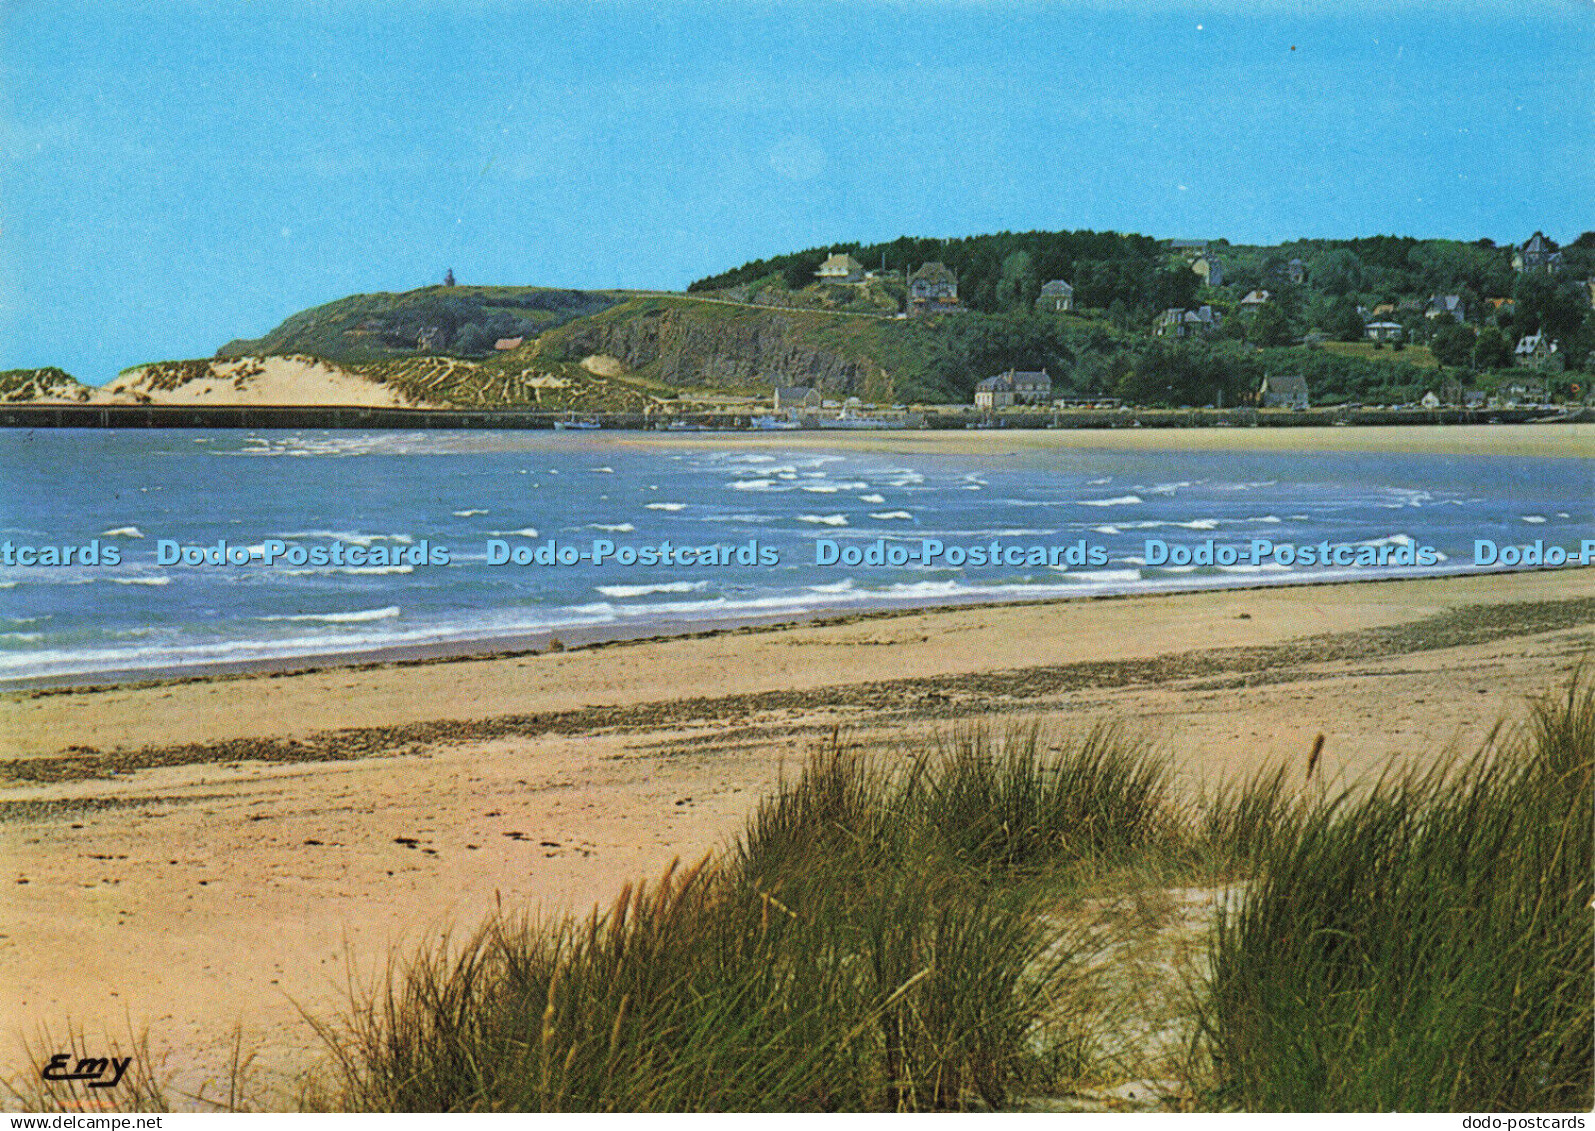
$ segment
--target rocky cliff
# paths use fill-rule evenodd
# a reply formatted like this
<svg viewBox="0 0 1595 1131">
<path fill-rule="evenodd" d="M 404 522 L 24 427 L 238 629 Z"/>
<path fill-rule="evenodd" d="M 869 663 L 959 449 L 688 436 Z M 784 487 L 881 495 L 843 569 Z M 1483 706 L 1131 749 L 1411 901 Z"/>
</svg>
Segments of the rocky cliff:
<svg viewBox="0 0 1595 1131">
<path fill-rule="evenodd" d="M 856 395 L 871 401 L 893 401 L 893 378 L 878 360 L 878 338 L 898 328 L 890 321 L 795 311 L 781 311 L 674 298 L 634 300 L 596 317 L 581 319 L 546 336 L 550 346 L 573 358 L 597 355 L 615 358 L 629 371 L 674 387 L 764 391 L 778 385 L 813 386 L 830 395 Z"/>
</svg>

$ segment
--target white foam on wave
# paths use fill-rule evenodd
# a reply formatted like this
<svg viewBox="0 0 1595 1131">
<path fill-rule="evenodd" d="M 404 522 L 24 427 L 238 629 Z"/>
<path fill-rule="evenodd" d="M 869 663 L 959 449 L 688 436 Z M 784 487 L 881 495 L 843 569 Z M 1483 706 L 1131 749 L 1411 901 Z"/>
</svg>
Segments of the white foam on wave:
<svg viewBox="0 0 1595 1131">
<path fill-rule="evenodd" d="M 1139 496 L 1132 494 L 1105 499 L 1089 500 L 1077 500 L 1078 504 L 1084 506 L 1105 507 L 1142 504 L 1144 500 Z"/>
<path fill-rule="evenodd" d="M 158 576 L 154 577 L 130 577 L 126 578 L 116 577 L 105 578 L 115 584 L 128 585 L 163 586 L 169 584 L 170 578 L 166 576 Z"/>
<path fill-rule="evenodd" d="M 684 593 L 702 590 L 708 582 L 675 582 L 652 585 L 613 585 L 596 587 L 596 591 L 604 596 L 618 599 L 633 598 L 659 593 Z"/>
<path fill-rule="evenodd" d="M 688 504 L 676 502 L 667 502 L 663 503 L 653 503 L 645 504 L 645 509 L 672 512 L 683 510 Z"/>
<path fill-rule="evenodd" d="M 385 535 L 323 529 L 314 529 L 279 534 L 274 537 L 284 540 L 319 538 L 366 546 L 378 541 L 390 541 L 401 544 L 413 544 L 412 536 L 403 534 Z"/>
<path fill-rule="evenodd" d="M 450 512 L 456 517 L 466 518 L 491 513 L 486 509 L 467 509 Z"/>
<path fill-rule="evenodd" d="M 1216 519 L 1197 519 L 1186 522 L 1167 520 L 1144 520 L 1116 523 L 1114 533 L 1124 530 L 1141 530 L 1171 527 L 1200 531 L 1214 530 L 1222 523 Z"/>
<path fill-rule="evenodd" d="M 1542 524 L 1548 520 L 1543 516 L 1537 515 L 1522 515 L 1521 521 L 1528 524 Z"/>
<path fill-rule="evenodd" d="M 833 484 L 803 484 L 800 489 L 805 492 L 820 494 L 833 494 L 837 493 L 842 489 L 838 486 Z"/>
<path fill-rule="evenodd" d="M 1106 584 L 1127 583 L 1140 581 L 1142 576 L 1140 569 L 1098 570 L 1086 570 L 1070 569 L 1066 570 L 1062 567 L 1054 567 L 1061 573 L 1066 573 L 1069 577 L 1094 584 Z"/>
<path fill-rule="evenodd" d="M 277 615 L 260 616 L 253 619 L 269 622 L 313 622 L 338 624 L 347 623 L 359 623 L 396 618 L 402 614 L 399 606 L 387 606 L 382 608 L 338 613 Z"/>
<path fill-rule="evenodd" d="M 855 583 L 850 579 L 846 579 L 839 582 L 828 584 L 814 585 L 807 587 L 809 592 L 824 594 L 838 594 L 852 591 Z"/>
<path fill-rule="evenodd" d="M 588 524 L 587 528 L 612 533 L 630 533 L 635 531 L 635 526 L 629 523 L 609 524 Z"/>
<path fill-rule="evenodd" d="M 913 516 L 910 512 L 904 511 L 889 511 L 876 513 L 871 511 L 869 518 L 880 520 L 912 520 Z"/>
<path fill-rule="evenodd" d="M 836 527 L 847 526 L 848 522 L 846 516 L 841 514 L 831 515 L 800 515 L 796 517 L 798 521 L 814 524 Z"/>
<path fill-rule="evenodd" d="M 121 537 L 139 539 L 146 537 L 139 527 L 132 525 L 109 529 L 101 532 L 101 537 Z"/>
<path fill-rule="evenodd" d="M 880 504 L 885 502 L 884 496 L 877 494 L 858 495 L 858 500 L 872 504 Z"/>
<path fill-rule="evenodd" d="M 773 479 L 763 478 L 765 479 L 741 480 L 734 481 L 729 485 L 732 490 L 747 491 L 768 491 L 775 485 Z"/>
<path fill-rule="evenodd" d="M 279 568 L 274 571 L 285 576 L 315 576 L 339 574 L 359 575 L 410 574 L 415 568 L 409 565 L 367 566 L 362 567 L 350 566 L 334 566 L 298 568 Z"/>
<path fill-rule="evenodd" d="M 1241 564 L 1216 566 L 1215 568 L 1223 573 L 1242 574 L 1290 572 L 1289 567 L 1273 561 L 1269 561 L 1258 564 Z"/>
</svg>

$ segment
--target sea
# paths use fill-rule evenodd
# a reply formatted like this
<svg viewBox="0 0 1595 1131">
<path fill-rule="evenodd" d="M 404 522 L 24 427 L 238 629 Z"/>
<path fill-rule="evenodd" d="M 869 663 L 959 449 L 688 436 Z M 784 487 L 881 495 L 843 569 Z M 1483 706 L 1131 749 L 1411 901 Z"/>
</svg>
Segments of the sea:
<svg viewBox="0 0 1595 1131">
<path fill-rule="evenodd" d="M 10 545 L 12 564 L 0 565 L 0 685 L 13 686 L 302 664 L 317 658 L 441 654 L 659 634 L 881 609 L 1462 573 L 1510 567 L 1476 560 L 1476 545 L 1577 549 L 1595 534 L 1591 464 L 1584 460 L 1376 453 L 1140 451 L 1038 448 L 1010 454 L 899 453 L 850 442 L 627 433 L 239 431 L 45 429 L 0 431 L 0 541 Z M 54 548 L 78 547 L 70 564 L 19 564 L 18 550 Z M 1353 547 L 1327 563 L 1300 547 Z M 343 560 L 318 563 L 309 553 L 338 546 Z M 305 560 L 264 556 L 276 544 Z"/>
</svg>

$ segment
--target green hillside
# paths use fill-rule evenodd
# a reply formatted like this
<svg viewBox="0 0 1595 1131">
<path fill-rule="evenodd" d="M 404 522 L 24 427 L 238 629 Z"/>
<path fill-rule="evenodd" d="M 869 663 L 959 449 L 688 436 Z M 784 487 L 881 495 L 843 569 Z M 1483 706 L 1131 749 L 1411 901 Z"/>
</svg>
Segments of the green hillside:
<svg viewBox="0 0 1595 1131">
<path fill-rule="evenodd" d="M 442 354 L 461 357 L 484 357 L 493 353 L 496 340 L 528 338 L 612 306 L 617 299 L 604 293 L 550 288 L 494 286 L 434 286 L 401 293 L 384 292 L 351 296 L 295 314 L 262 338 L 232 340 L 216 352 L 219 357 L 304 354 L 339 363 L 360 363 L 386 359 Z"/>
<path fill-rule="evenodd" d="M 1552 397 L 1571 397 L 1595 358 L 1595 316 L 1586 279 L 1595 278 L 1595 232 L 1559 248 L 1559 271 L 1515 271 L 1512 246 L 1390 236 L 1252 246 L 1215 239 L 1200 244 L 1109 232 L 1004 232 L 953 240 L 899 239 L 889 243 L 813 249 L 755 261 L 694 283 L 687 294 L 596 292 L 523 287 L 429 287 L 410 292 L 351 296 L 295 315 L 262 339 L 229 342 L 218 356 L 304 354 L 354 368 L 418 401 L 466 405 L 643 401 L 684 392 L 763 394 L 780 385 L 802 385 L 878 403 L 969 403 L 976 382 L 1009 369 L 1049 371 L 1056 396 L 1112 396 L 1147 405 L 1244 404 L 1265 374 L 1301 373 L 1318 404 L 1337 399 L 1408 403 L 1452 380 L 1485 391 L 1521 378 L 1512 350 L 1523 337 L 1540 331 L 1559 348 L 1545 376 Z M 943 262 L 957 274 L 960 312 L 905 318 L 909 273 L 926 262 Z M 871 274 L 853 285 L 815 280 L 817 266 L 834 251 L 849 251 Z M 1189 337 L 1157 336 L 1153 327 L 1166 310 L 1200 308 L 1216 316 Z M 1073 310 L 1055 311 L 1038 302 L 1043 284 L 1056 278 L 1073 285 Z M 1364 324 L 1375 320 L 1398 324 L 1401 342 L 1366 342 Z M 1462 323 L 1433 307 L 1446 295 L 1461 303 Z M 1199 259 L 1221 261 L 1222 277 L 1198 272 Z M 519 348 L 495 350 L 495 342 L 520 338 Z"/>
</svg>

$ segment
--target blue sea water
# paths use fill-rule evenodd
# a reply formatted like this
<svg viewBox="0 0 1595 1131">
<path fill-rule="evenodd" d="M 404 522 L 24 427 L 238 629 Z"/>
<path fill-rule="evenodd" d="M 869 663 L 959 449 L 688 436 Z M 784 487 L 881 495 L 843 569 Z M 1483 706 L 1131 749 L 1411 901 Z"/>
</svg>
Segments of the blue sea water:
<svg viewBox="0 0 1595 1131">
<path fill-rule="evenodd" d="M 1006 455 L 909 454 L 722 438 L 708 440 L 621 433 L 13 430 L 0 433 L 0 539 L 18 546 L 117 545 L 120 566 L 0 566 L 0 682 L 417 647 L 446 649 L 491 640 L 532 640 L 547 633 L 638 635 L 680 627 L 873 608 L 1474 571 L 1473 541 L 1577 547 L 1595 534 L 1591 469 L 1587 461 L 1393 454 L 1038 450 Z M 1146 538 L 1177 544 L 1331 544 L 1432 546 L 1439 554 L 1431 566 L 1147 565 Z M 1107 559 L 1086 566 L 950 566 L 944 561 L 877 567 L 815 564 L 816 538 L 863 548 L 882 538 L 887 545 L 1071 546 L 1084 539 Z M 284 544 L 448 548 L 449 565 L 157 565 L 159 540 L 191 546 Z M 751 539 L 780 556 L 774 564 L 672 565 L 489 566 L 492 539 L 514 546 L 569 545 L 744 547 Z"/>
</svg>

